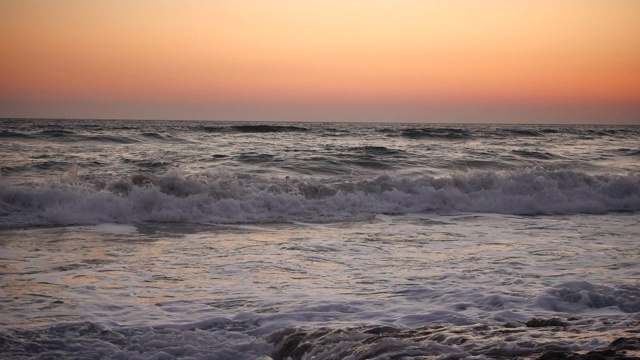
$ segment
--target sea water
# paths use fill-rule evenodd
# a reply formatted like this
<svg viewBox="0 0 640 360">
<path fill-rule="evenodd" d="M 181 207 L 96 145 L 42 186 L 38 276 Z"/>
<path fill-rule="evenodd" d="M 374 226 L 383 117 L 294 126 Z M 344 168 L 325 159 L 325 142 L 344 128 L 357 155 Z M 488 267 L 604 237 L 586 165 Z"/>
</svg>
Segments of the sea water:
<svg viewBox="0 0 640 360">
<path fill-rule="evenodd" d="M 0 357 L 12 359 L 41 358 L 189 359 L 296 359 L 527 358 L 594 351 L 613 356 L 638 356 L 640 317 L 640 126 L 609 126 L 372 124 L 309 123 L 253 123 L 0 119 Z"/>
</svg>

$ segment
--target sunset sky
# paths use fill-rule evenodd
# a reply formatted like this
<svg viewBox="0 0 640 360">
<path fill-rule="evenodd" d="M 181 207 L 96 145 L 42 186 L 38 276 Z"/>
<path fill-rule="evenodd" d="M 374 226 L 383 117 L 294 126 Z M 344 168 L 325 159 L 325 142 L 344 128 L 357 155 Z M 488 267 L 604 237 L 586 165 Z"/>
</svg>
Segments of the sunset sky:
<svg viewBox="0 0 640 360">
<path fill-rule="evenodd" d="M 0 0 L 0 117 L 188 119 L 281 121 L 535 122 L 640 123 L 640 0 L 431 1 L 427 0 L 201 0 L 120 1 L 116 0 Z"/>
</svg>

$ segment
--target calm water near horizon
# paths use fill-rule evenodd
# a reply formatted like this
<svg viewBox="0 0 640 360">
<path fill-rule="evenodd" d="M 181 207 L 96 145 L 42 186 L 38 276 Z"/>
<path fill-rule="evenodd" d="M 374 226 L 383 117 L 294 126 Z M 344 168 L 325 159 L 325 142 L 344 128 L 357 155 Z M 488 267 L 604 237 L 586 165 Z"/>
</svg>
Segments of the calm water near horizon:
<svg viewBox="0 0 640 360">
<path fill-rule="evenodd" d="M 0 358 L 231 359 L 287 359 L 536 358 L 550 351 L 577 353 L 613 349 L 611 343 L 618 338 L 638 339 L 640 314 L 640 126 L 433 124 L 259 123 L 178 121 L 0 120 Z M 629 345 L 626 356 L 640 356 Z"/>
</svg>

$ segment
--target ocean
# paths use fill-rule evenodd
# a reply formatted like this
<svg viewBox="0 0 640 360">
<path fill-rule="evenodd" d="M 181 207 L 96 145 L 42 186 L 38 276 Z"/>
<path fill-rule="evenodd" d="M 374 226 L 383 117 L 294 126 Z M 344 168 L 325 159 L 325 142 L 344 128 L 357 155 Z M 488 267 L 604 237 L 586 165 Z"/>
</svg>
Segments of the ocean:
<svg viewBox="0 0 640 360">
<path fill-rule="evenodd" d="M 0 130 L 0 357 L 4 359 L 380 359 L 536 359 L 640 357 L 640 126 L 341 123 L 243 123 L 239 122 L 1 119 Z"/>
</svg>

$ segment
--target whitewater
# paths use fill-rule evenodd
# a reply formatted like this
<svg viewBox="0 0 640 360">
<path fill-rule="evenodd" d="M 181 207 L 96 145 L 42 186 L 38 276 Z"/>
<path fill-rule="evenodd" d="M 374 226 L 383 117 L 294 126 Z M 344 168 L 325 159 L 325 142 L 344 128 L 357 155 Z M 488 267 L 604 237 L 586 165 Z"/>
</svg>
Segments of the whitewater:
<svg viewBox="0 0 640 360">
<path fill-rule="evenodd" d="M 586 358 L 590 356 L 632 358 L 640 356 L 640 126 L 436 124 L 259 123 L 167 121 L 0 119 L 0 357 L 9 359 L 52 358 L 159 359 L 369 359 Z"/>
</svg>

